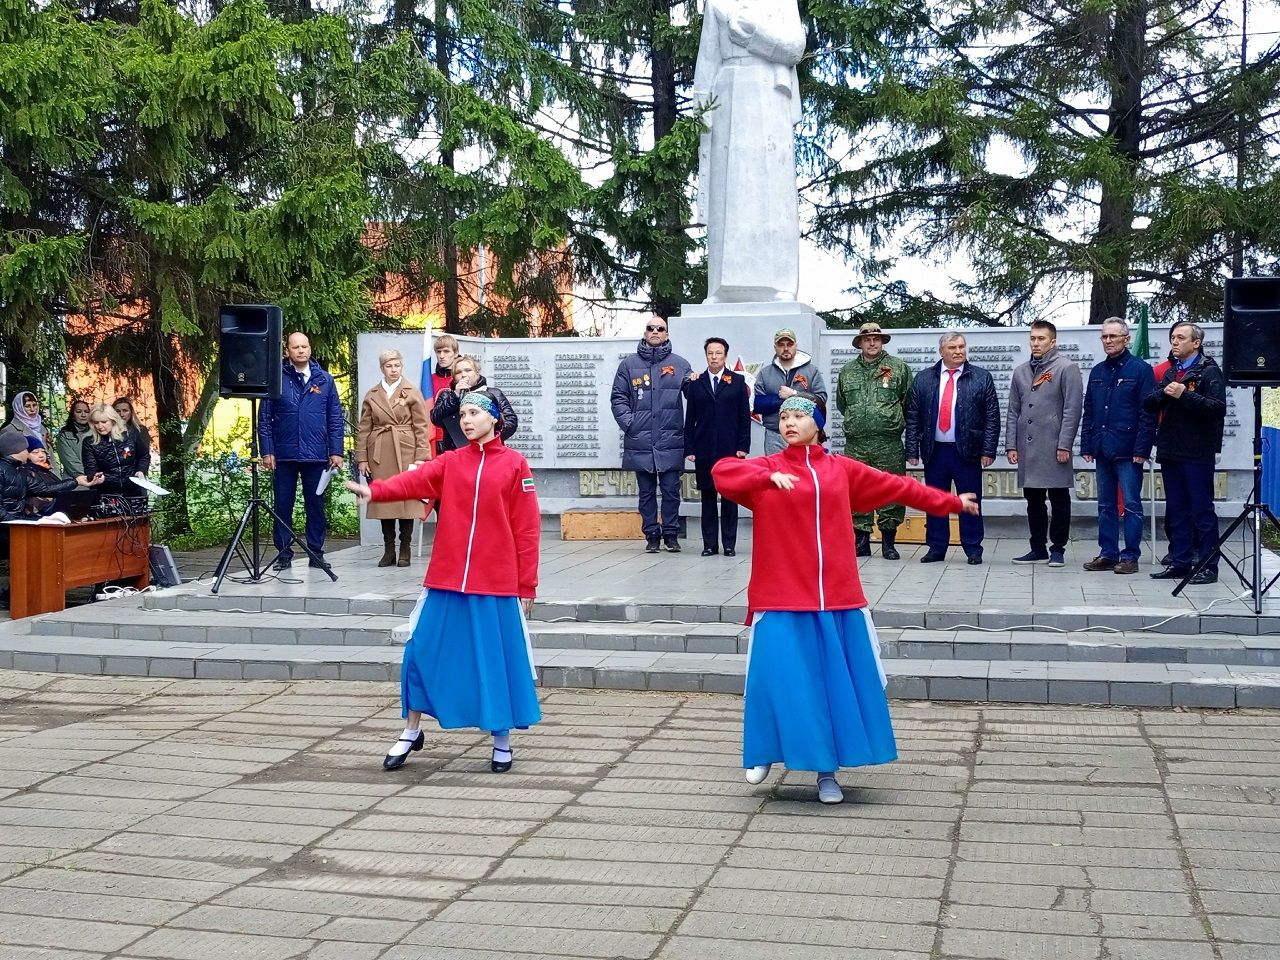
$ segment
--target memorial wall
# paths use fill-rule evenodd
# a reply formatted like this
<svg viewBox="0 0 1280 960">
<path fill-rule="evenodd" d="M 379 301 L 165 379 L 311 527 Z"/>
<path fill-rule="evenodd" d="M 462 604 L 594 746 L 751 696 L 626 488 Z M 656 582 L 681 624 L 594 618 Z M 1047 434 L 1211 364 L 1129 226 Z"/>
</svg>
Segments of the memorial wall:
<svg viewBox="0 0 1280 960">
<path fill-rule="evenodd" d="M 540 493 L 548 513 L 616 496 L 634 503 L 634 477 L 620 470 L 622 442 L 610 411 L 610 391 L 619 360 L 635 351 L 636 338 L 460 339 L 463 352 L 479 356 L 485 378 L 504 392 L 517 412 L 521 425 L 509 444 L 526 456 L 539 479 Z M 1242 501 L 1251 486 L 1253 400 L 1250 390 L 1229 390 L 1224 447 L 1219 463 L 1217 499 Z M 1002 426 L 1012 369 L 1029 359 L 1028 330 L 1024 328 L 965 329 L 970 361 L 991 370 L 1000 395 Z M 379 379 L 377 356 L 392 346 L 404 353 L 406 375 L 416 382 L 421 368 L 422 338 L 420 334 L 362 334 L 359 351 L 359 389 L 361 394 Z M 833 394 L 840 367 L 858 353 L 851 345 L 852 331 L 823 332 L 817 345 L 801 342 L 800 348 L 814 355 Z M 918 371 L 936 362 L 939 330 L 891 330 L 892 340 L 887 349 Z M 1104 356 L 1097 327 L 1059 328 L 1058 350 L 1078 362 L 1086 380 L 1089 368 Z M 985 477 L 987 497 L 1021 499 L 1014 470 L 1004 458 L 1002 436 L 999 455 Z M 1094 498 L 1092 466 L 1076 457 L 1076 500 Z M 1150 331 L 1153 362 L 1167 355 L 1167 326 L 1153 326 Z M 829 432 L 835 452 L 843 449 L 841 421 L 832 398 Z M 1206 326 L 1206 351 L 1213 356 L 1221 356 L 1221 325 Z M 743 357 L 751 372 L 772 357 Z M 703 356 L 685 354 L 697 371 L 706 368 Z M 685 497 L 696 499 L 691 474 L 686 476 Z M 755 452 L 759 453 L 762 428 L 755 426 Z M 721 333 L 734 340 L 734 330 L 706 331 L 706 335 Z M 1154 480 L 1156 497 L 1163 497 L 1158 472 Z"/>
</svg>

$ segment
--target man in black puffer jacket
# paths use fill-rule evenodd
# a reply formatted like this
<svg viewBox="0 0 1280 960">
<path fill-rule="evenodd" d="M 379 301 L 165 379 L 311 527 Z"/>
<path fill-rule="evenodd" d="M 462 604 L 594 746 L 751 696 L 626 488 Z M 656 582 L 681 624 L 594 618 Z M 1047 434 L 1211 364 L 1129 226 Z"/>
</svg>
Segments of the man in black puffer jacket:
<svg viewBox="0 0 1280 960">
<path fill-rule="evenodd" d="M 1143 400 L 1143 409 L 1160 417 L 1156 435 L 1156 457 L 1164 480 L 1166 511 L 1170 525 L 1170 565 L 1151 578 L 1180 580 L 1204 557 L 1196 557 L 1196 543 L 1206 552 L 1218 543 L 1218 527 L 1213 498 L 1215 460 L 1222 446 L 1226 408 L 1226 381 L 1221 368 L 1202 350 L 1203 332 L 1197 324 L 1182 321 L 1169 330 L 1173 361 L 1152 393 Z M 1212 584 L 1218 580 L 1218 557 L 1216 553 L 1190 582 L 1194 584 Z"/>
<path fill-rule="evenodd" d="M 649 322 L 635 355 L 624 358 L 618 367 L 611 393 L 611 409 L 616 422 L 624 434 L 622 467 L 636 472 L 643 533 L 647 540 L 646 552 L 658 553 L 660 540 L 669 552 L 680 552 L 679 535 L 680 480 L 684 462 L 684 412 L 682 386 L 692 371 L 688 361 L 672 352 L 666 319 L 654 316 Z M 662 496 L 661 522 L 658 518 L 658 489 Z"/>
</svg>

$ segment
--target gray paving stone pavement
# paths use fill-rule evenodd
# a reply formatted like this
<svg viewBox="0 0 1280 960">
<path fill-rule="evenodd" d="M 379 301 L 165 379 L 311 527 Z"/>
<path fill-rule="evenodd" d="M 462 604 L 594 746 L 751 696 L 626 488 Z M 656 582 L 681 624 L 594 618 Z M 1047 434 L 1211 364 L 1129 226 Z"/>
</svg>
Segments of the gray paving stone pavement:
<svg viewBox="0 0 1280 960">
<path fill-rule="evenodd" d="M 396 690 L 390 683 L 173 680 L 63 676 L 0 670 L 0 960 L 257 960 L 459 960 L 613 958 L 677 960 L 1076 960 L 1273 960 L 1280 955 L 1280 720 L 1276 713 L 895 702 L 901 761 L 885 767 L 841 773 L 848 801 L 838 808 L 817 805 L 809 775 L 784 772 L 757 788 L 744 783 L 739 767 L 739 698 L 718 694 L 544 690 L 545 722 L 516 738 L 516 768 L 505 777 L 488 773 L 487 738 L 472 732 L 433 732 L 403 770 L 386 775 L 378 762 L 399 721 Z"/>
</svg>

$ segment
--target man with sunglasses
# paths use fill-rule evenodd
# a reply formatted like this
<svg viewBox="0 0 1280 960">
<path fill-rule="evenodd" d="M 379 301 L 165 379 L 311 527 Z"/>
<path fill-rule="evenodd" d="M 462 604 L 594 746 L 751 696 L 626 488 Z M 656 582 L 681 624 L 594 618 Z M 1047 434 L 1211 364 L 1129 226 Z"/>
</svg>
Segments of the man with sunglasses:
<svg viewBox="0 0 1280 960">
<path fill-rule="evenodd" d="M 667 323 L 661 316 L 650 319 L 635 354 L 624 358 L 619 365 L 611 392 L 611 412 L 624 435 L 622 467 L 636 472 L 640 512 L 647 553 L 658 553 L 662 544 L 668 552 L 679 552 L 680 481 L 684 462 L 684 412 L 682 388 L 692 369 L 688 361 L 672 352 Z M 658 492 L 661 491 L 661 520 L 658 511 Z"/>
</svg>

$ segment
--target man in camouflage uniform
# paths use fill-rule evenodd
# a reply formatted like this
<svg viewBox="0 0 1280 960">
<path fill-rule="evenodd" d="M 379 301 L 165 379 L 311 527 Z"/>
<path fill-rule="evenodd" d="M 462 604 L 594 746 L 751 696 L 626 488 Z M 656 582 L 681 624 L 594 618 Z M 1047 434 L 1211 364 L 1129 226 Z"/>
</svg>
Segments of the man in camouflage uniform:
<svg viewBox="0 0 1280 960">
<path fill-rule="evenodd" d="M 875 323 L 863 323 L 852 343 L 861 351 L 859 356 L 845 364 L 838 376 L 836 391 L 837 407 L 843 417 L 846 456 L 878 469 L 900 475 L 906 472 L 903 438 L 906 401 L 912 385 L 912 372 L 903 360 L 884 352 L 884 345 L 892 338 Z M 905 518 L 905 508 L 900 504 L 892 504 L 878 510 L 875 517 L 882 536 L 882 554 L 886 559 L 897 560 L 901 557 L 895 547 L 896 531 Z M 873 514 L 855 514 L 857 556 L 869 556 Z"/>
</svg>

